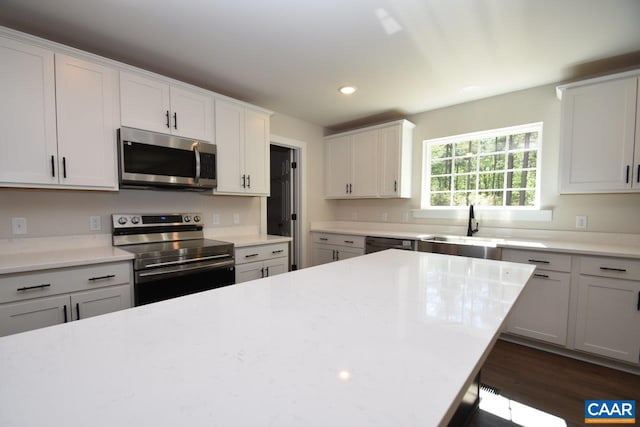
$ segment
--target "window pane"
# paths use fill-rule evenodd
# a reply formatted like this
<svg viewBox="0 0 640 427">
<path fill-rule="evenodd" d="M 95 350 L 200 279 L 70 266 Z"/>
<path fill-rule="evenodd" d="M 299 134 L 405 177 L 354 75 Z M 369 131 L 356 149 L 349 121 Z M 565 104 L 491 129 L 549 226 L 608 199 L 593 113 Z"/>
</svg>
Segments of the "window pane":
<svg viewBox="0 0 640 427">
<path fill-rule="evenodd" d="M 476 174 L 472 175 L 463 175 L 455 176 L 454 181 L 454 190 L 458 191 L 471 190 L 476 190 Z"/>
<path fill-rule="evenodd" d="M 505 155 L 504 153 L 498 154 L 480 157 L 480 163 L 479 167 L 480 171 L 492 171 L 501 170 L 505 168 Z"/>
<path fill-rule="evenodd" d="M 515 149 L 532 148 L 537 148 L 538 144 L 537 145 L 538 137 L 538 132 L 529 132 L 509 136 L 509 149 L 511 150 Z"/>
<path fill-rule="evenodd" d="M 473 193 L 469 192 L 456 192 L 453 196 L 453 202 L 452 206 L 468 206 L 468 205 L 473 203 Z"/>
<path fill-rule="evenodd" d="M 452 160 L 436 160 L 438 161 L 433 161 L 431 167 L 431 174 L 433 175 L 437 175 L 450 174 L 451 172 L 451 168 Z"/>
<path fill-rule="evenodd" d="M 452 144 L 432 144 L 431 147 L 431 155 L 432 159 L 439 159 L 448 157 L 452 157 Z"/>
<path fill-rule="evenodd" d="M 450 204 L 450 193 L 431 193 L 430 202 L 431 206 L 449 206 Z"/>
<path fill-rule="evenodd" d="M 478 196 L 478 205 L 483 206 L 503 206 L 503 191 L 493 191 L 491 192 L 480 192 Z"/>
<path fill-rule="evenodd" d="M 488 138 L 482 139 L 478 141 L 479 143 L 479 149 L 481 153 L 490 153 L 504 151 L 506 144 L 506 136 L 500 136 L 502 137 Z"/>
<path fill-rule="evenodd" d="M 513 153 L 509 154 L 508 159 L 508 164 L 507 168 L 512 169 L 535 168 L 536 164 L 537 157 L 536 152 L 530 151 L 521 152 Z"/>
<path fill-rule="evenodd" d="M 456 156 L 464 156 L 468 154 L 477 154 L 477 145 L 478 145 L 477 141 L 466 141 L 464 142 L 459 142 L 455 144 L 455 152 Z"/>
<path fill-rule="evenodd" d="M 459 173 L 476 172 L 477 157 L 465 157 L 463 158 L 455 158 L 455 173 Z"/>
<path fill-rule="evenodd" d="M 431 186 L 430 190 L 433 191 L 443 191 L 450 190 L 451 188 L 451 176 L 444 176 L 440 177 L 432 177 L 431 180 Z"/>
<path fill-rule="evenodd" d="M 507 179 L 506 188 L 535 188 L 536 180 L 536 174 L 535 170 L 525 170 L 521 171 L 507 172 Z"/>
<path fill-rule="evenodd" d="M 519 191 L 513 191 L 507 192 L 506 199 L 506 206 L 533 206 L 535 201 L 535 190 L 521 190 Z"/>
<path fill-rule="evenodd" d="M 502 189 L 504 186 L 504 175 L 503 171 L 498 173 L 487 173 L 479 175 L 479 189 L 485 190 L 486 189 Z"/>
</svg>

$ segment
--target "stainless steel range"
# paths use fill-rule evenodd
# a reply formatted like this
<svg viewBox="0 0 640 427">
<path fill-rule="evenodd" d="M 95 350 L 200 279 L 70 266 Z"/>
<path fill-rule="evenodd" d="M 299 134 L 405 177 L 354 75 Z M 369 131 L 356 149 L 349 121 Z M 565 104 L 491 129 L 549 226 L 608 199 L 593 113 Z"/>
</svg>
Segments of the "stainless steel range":
<svg viewBox="0 0 640 427">
<path fill-rule="evenodd" d="M 113 245 L 134 254 L 134 300 L 136 306 L 230 285 L 235 283 L 234 258 L 234 248 L 232 243 L 208 239 L 204 239 L 202 213 L 175 213 L 171 214 L 112 214 Z"/>
</svg>

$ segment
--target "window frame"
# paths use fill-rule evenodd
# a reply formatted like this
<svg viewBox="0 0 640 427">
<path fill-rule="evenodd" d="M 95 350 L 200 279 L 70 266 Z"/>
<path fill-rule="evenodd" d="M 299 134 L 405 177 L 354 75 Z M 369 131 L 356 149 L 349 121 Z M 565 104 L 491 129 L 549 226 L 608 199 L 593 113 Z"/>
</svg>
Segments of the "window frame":
<svg viewBox="0 0 640 427">
<path fill-rule="evenodd" d="M 543 122 L 535 122 L 526 124 L 455 135 L 445 137 L 423 140 L 421 203 L 421 212 L 453 211 L 466 210 L 466 205 L 431 206 L 431 189 L 432 145 L 438 145 L 453 144 L 482 139 L 499 137 L 530 132 L 538 132 L 537 148 L 533 150 L 509 150 L 506 146 L 503 151 L 496 152 L 497 154 L 513 152 L 536 151 L 536 163 L 535 168 L 527 168 L 535 171 L 535 198 L 532 206 L 516 206 L 503 204 L 498 206 L 476 205 L 484 210 L 496 210 L 513 212 L 532 211 L 540 211 L 541 187 L 541 157 L 543 142 Z M 455 174 L 453 160 L 457 157 L 452 157 L 451 181 L 455 181 L 456 176 L 466 176 L 462 173 Z M 478 165 L 472 173 L 477 179 L 481 173 Z M 476 187 L 473 191 L 474 197 L 482 191 L 476 182 Z M 480 159 L 482 153 L 476 152 L 473 158 Z M 505 192 L 508 190 L 504 187 L 496 190 Z M 506 172 L 510 169 L 505 167 L 502 171 Z M 519 189 L 523 187 L 510 187 Z"/>
</svg>

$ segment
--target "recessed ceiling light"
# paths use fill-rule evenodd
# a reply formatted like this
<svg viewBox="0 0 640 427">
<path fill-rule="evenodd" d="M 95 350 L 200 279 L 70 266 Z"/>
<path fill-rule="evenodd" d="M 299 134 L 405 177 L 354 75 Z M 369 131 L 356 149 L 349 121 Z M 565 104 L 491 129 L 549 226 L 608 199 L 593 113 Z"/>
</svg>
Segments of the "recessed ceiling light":
<svg viewBox="0 0 640 427">
<path fill-rule="evenodd" d="M 339 88 L 340 93 L 341 93 L 345 95 L 350 95 L 354 93 L 357 89 L 355 86 L 343 86 Z"/>
</svg>

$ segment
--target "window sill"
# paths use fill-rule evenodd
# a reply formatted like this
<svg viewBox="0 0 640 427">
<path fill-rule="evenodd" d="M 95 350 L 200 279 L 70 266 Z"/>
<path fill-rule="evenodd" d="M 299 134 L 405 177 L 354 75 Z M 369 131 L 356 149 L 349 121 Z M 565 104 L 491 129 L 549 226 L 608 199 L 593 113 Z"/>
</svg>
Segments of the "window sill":
<svg viewBox="0 0 640 427">
<path fill-rule="evenodd" d="M 533 210 L 491 209 L 485 209 L 474 206 L 475 219 L 480 220 L 526 221 L 551 222 L 553 217 L 553 210 Z M 450 219 L 468 219 L 468 208 L 462 209 L 421 209 L 412 211 L 413 218 Z"/>
</svg>

